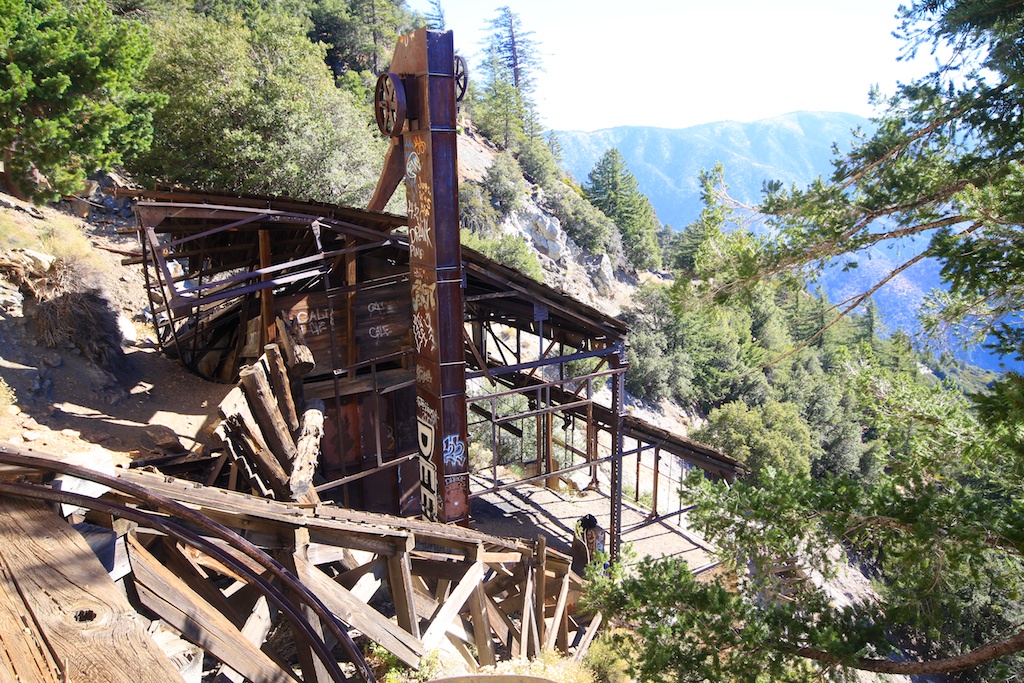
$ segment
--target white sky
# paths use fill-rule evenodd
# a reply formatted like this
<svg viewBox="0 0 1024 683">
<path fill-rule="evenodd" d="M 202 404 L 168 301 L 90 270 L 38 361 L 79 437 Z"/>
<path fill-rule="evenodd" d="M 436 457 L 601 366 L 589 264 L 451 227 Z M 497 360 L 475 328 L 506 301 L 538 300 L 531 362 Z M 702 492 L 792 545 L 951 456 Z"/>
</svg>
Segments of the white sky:
<svg viewBox="0 0 1024 683">
<path fill-rule="evenodd" d="M 545 125 L 551 129 L 592 131 L 615 126 L 632 125 L 678 128 L 722 120 L 755 121 L 795 111 L 838 111 L 870 116 L 867 94 L 872 84 L 879 84 L 885 94 L 893 93 L 896 82 L 925 74 L 932 62 L 926 55 L 916 65 L 896 62 L 901 44 L 892 35 L 899 0 L 561 0 L 441 0 L 449 30 L 453 30 L 456 50 L 470 61 L 471 72 L 497 8 L 507 4 L 540 45 L 544 73 L 538 74 L 535 98 Z M 430 0 L 409 0 L 410 9 L 428 12 Z"/>
</svg>

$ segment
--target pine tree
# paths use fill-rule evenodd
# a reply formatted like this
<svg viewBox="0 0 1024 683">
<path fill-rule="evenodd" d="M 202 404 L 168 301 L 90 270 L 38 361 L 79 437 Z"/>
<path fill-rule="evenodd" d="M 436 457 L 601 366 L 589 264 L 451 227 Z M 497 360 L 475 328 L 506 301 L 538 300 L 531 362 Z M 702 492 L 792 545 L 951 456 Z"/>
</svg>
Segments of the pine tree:
<svg viewBox="0 0 1024 683">
<path fill-rule="evenodd" d="M 427 26 L 432 29 L 442 31 L 446 31 L 446 18 L 440 0 L 431 0 L 430 5 L 430 10 L 426 16 Z"/>
<path fill-rule="evenodd" d="M 0 71 L 0 152 L 5 170 L 0 178 L 17 195 L 48 200 L 78 190 L 87 173 L 117 164 L 126 153 L 148 147 L 151 134 L 151 112 L 157 98 L 136 91 L 136 84 L 150 57 L 151 44 L 140 23 L 114 18 L 103 0 L 66 3 L 59 0 L 0 0 L 0 53 L 5 59 Z"/>
<path fill-rule="evenodd" d="M 588 177 L 588 184 L 584 189 L 587 198 L 616 224 L 622 234 L 623 242 L 628 261 L 636 268 L 650 269 L 659 267 L 661 262 L 657 234 L 660 225 L 649 199 L 639 191 L 636 179 L 628 169 L 620 152 L 615 148 L 610 148 L 595 165 Z"/>
<path fill-rule="evenodd" d="M 520 17 L 507 6 L 497 9 L 498 15 L 488 24 L 492 32 L 489 41 L 489 46 L 508 70 L 511 75 L 513 85 L 523 96 L 533 91 L 534 84 L 534 74 L 540 67 L 538 47 L 532 37 L 533 31 L 524 31 Z"/>
</svg>

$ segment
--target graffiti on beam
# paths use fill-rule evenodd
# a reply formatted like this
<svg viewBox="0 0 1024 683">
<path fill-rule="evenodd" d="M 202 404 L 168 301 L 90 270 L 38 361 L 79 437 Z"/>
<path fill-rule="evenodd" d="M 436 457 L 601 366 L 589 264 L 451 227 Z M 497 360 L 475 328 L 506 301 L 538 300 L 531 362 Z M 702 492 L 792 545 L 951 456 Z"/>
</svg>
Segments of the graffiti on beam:
<svg viewBox="0 0 1024 683">
<path fill-rule="evenodd" d="M 416 368 L 416 383 L 428 386 L 433 386 L 434 379 L 432 374 L 428 368 L 418 365 Z"/>
<path fill-rule="evenodd" d="M 431 323 L 431 315 L 437 308 L 437 282 L 427 282 L 427 272 L 420 268 L 412 268 L 412 280 L 411 293 L 413 316 L 413 332 L 417 352 L 434 351 L 436 347 L 436 340 L 434 327 Z"/>
<path fill-rule="evenodd" d="M 468 515 L 467 503 L 470 492 L 468 473 L 453 475 L 448 475 L 444 477 L 445 491 L 445 508 L 449 517 L 445 521 L 451 523 L 466 519 Z"/>
<path fill-rule="evenodd" d="M 457 434 L 444 437 L 442 447 L 443 461 L 446 472 L 450 469 L 460 469 L 466 464 L 466 449 L 464 441 Z"/>
<path fill-rule="evenodd" d="M 430 222 L 432 214 L 432 189 L 428 182 L 423 182 L 422 156 L 426 150 L 426 144 L 423 139 L 407 140 L 406 151 L 407 207 L 410 241 L 410 255 L 415 258 L 424 259 L 427 255 L 427 250 L 431 248 Z"/>
<path fill-rule="evenodd" d="M 417 405 L 419 412 L 419 418 L 429 425 L 432 429 L 437 427 L 439 417 L 437 411 L 432 407 L 428 403 L 422 396 L 417 396 Z"/>
<path fill-rule="evenodd" d="M 417 439 L 419 447 L 420 482 L 421 480 L 420 492 L 421 506 L 424 517 L 432 521 L 437 521 L 437 508 L 438 478 L 436 468 L 432 461 L 432 456 L 434 445 L 435 426 L 430 424 L 418 415 L 417 420 Z M 436 421 L 436 411 L 433 417 Z"/>
</svg>

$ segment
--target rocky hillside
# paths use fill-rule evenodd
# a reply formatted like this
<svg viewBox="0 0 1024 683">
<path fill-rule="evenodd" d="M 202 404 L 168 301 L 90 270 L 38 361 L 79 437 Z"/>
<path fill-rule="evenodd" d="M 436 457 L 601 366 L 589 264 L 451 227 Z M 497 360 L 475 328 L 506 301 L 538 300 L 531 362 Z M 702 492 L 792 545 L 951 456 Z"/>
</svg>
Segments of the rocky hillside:
<svg viewBox="0 0 1024 683">
<path fill-rule="evenodd" d="M 576 299 L 612 315 L 617 315 L 628 302 L 637 280 L 625 273 L 614 271 L 611 259 L 606 255 L 592 255 L 581 248 L 569 237 L 557 218 L 543 208 L 543 192 L 538 186 L 531 186 L 530 195 L 524 198 L 523 209 L 507 216 L 500 225 L 502 233 L 520 236 L 535 251 L 543 270 L 545 283 Z M 459 137 L 458 153 L 460 181 L 481 181 L 499 151 L 487 140 L 471 131 Z"/>
</svg>

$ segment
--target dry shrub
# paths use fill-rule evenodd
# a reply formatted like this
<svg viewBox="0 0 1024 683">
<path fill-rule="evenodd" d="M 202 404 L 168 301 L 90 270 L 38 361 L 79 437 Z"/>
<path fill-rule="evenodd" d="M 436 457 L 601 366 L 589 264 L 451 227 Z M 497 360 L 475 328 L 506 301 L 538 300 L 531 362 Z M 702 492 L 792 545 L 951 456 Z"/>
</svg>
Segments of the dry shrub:
<svg viewBox="0 0 1024 683">
<path fill-rule="evenodd" d="M 35 308 L 34 316 L 37 331 L 44 344 L 50 348 L 76 346 L 85 356 L 103 368 L 112 371 L 119 370 L 123 352 L 121 346 L 121 337 L 116 315 L 108 301 L 95 290 L 67 291 L 39 302 Z"/>
<path fill-rule="evenodd" d="M 595 678 L 592 672 L 585 665 L 551 651 L 546 651 L 534 659 L 529 661 L 513 660 L 501 662 L 495 667 L 482 667 L 480 673 L 486 673 L 491 672 L 495 673 L 528 675 L 546 678 L 563 683 L 595 683 Z"/>
</svg>

